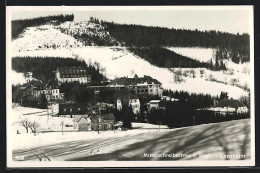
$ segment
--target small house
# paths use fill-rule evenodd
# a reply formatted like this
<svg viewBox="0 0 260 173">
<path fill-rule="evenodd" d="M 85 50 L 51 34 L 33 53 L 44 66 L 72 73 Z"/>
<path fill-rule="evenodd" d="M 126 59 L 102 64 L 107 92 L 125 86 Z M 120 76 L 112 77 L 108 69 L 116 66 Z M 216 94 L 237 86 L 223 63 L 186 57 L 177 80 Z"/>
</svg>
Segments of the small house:
<svg viewBox="0 0 260 173">
<path fill-rule="evenodd" d="M 113 130 L 115 122 L 115 118 L 113 114 L 111 113 L 109 114 L 101 114 L 91 115 L 91 129 L 95 131 L 102 131 Z"/>
<path fill-rule="evenodd" d="M 90 131 L 91 129 L 91 121 L 89 117 L 88 116 L 84 116 L 78 115 L 79 116 L 75 116 L 75 118 L 73 120 L 73 127 L 74 129 L 78 129 L 80 131 Z"/>
<path fill-rule="evenodd" d="M 148 109 L 150 110 L 155 109 L 159 109 L 164 108 L 164 104 L 162 100 L 151 100 L 148 105 L 149 105 Z"/>
</svg>

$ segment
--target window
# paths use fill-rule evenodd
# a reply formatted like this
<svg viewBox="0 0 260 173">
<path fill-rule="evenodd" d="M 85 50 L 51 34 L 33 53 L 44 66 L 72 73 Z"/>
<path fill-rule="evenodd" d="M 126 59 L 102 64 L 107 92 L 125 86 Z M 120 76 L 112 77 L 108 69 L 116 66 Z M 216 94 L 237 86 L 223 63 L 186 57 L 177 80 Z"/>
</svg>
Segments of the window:
<svg viewBox="0 0 260 173">
<path fill-rule="evenodd" d="M 150 92 L 153 92 L 152 88 L 151 90 L 150 88 Z"/>
</svg>

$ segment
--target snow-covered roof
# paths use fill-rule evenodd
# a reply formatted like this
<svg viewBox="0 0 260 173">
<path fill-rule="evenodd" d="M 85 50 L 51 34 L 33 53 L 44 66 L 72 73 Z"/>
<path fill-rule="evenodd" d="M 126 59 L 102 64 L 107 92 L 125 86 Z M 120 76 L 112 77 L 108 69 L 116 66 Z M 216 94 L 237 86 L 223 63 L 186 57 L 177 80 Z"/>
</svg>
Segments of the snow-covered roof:
<svg viewBox="0 0 260 173">
<path fill-rule="evenodd" d="M 152 100 L 148 103 L 160 103 L 162 101 L 160 100 Z"/>
</svg>

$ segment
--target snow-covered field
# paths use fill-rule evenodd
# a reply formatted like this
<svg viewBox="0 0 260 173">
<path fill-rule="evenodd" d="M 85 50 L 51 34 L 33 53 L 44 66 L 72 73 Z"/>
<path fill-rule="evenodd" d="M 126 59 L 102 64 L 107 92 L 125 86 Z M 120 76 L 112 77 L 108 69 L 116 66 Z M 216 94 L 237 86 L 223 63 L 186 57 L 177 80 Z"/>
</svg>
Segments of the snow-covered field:
<svg viewBox="0 0 260 173">
<path fill-rule="evenodd" d="M 163 160 L 226 160 L 227 155 L 233 156 L 227 160 L 239 160 L 243 159 L 248 160 L 251 158 L 251 146 L 250 119 L 249 119 L 201 125 L 182 128 L 163 130 L 144 130 L 112 131 L 106 131 L 99 134 L 96 132 L 74 132 L 62 134 L 63 133 L 52 133 L 40 134 L 36 136 L 32 134 L 13 134 L 12 139 L 13 149 L 13 159 L 16 160 L 16 156 L 24 156 L 24 160 L 40 160 L 33 154 L 32 150 L 36 151 L 41 158 L 45 154 L 53 161 L 125 161 L 150 160 L 150 161 Z M 153 156 L 149 157 L 144 155 L 145 153 L 150 154 L 168 154 L 172 153 L 177 154 L 191 154 L 192 157 L 185 156 L 159 157 Z"/>
<path fill-rule="evenodd" d="M 166 48 L 177 53 L 181 55 L 186 56 L 193 59 L 197 60 L 201 62 L 207 62 L 214 57 L 214 49 L 210 48 L 205 48 L 195 47 L 191 48 L 181 47 L 168 47 Z"/>
<path fill-rule="evenodd" d="M 10 121 L 12 122 L 12 132 L 16 134 L 17 130 L 21 133 L 26 133 L 26 129 L 21 125 L 21 121 L 23 120 L 27 120 L 31 122 L 35 122 L 39 124 L 40 125 L 38 129 L 39 130 L 62 130 L 62 121 L 63 123 L 63 130 L 73 130 L 72 127 L 67 127 L 64 125 L 68 125 L 72 126 L 73 124 L 73 118 L 57 117 L 53 117 L 49 116 L 47 109 L 41 109 L 25 107 L 17 107 L 11 110 L 11 117 Z"/>
</svg>

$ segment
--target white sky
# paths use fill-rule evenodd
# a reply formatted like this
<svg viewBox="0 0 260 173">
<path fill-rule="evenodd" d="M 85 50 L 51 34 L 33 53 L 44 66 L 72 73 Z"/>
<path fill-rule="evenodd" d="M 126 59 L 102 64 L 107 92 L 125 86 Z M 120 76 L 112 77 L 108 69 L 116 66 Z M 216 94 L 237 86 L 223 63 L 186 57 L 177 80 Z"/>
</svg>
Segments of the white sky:
<svg viewBox="0 0 260 173">
<path fill-rule="evenodd" d="M 75 21 L 84 20 L 89 20 L 90 15 L 91 16 L 108 21 L 113 21 L 117 23 L 138 24 L 149 26 L 157 26 L 180 29 L 190 29 L 194 30 L 197 29 L 202 31 L 207 30 L 215 30 L 233 33 L 250 33 L 250 12 L 253 8 L 249 6 L 234 6 L 200 7 L 164 7 L 160 7 L 155 7 L 82 7 L 33 7 L 27 8 L 23 7 L 17 8 L 11 12 L 11 19 L 20 19 L 61 14 L 74 14 L 75 18 Z"/>
</svg>

